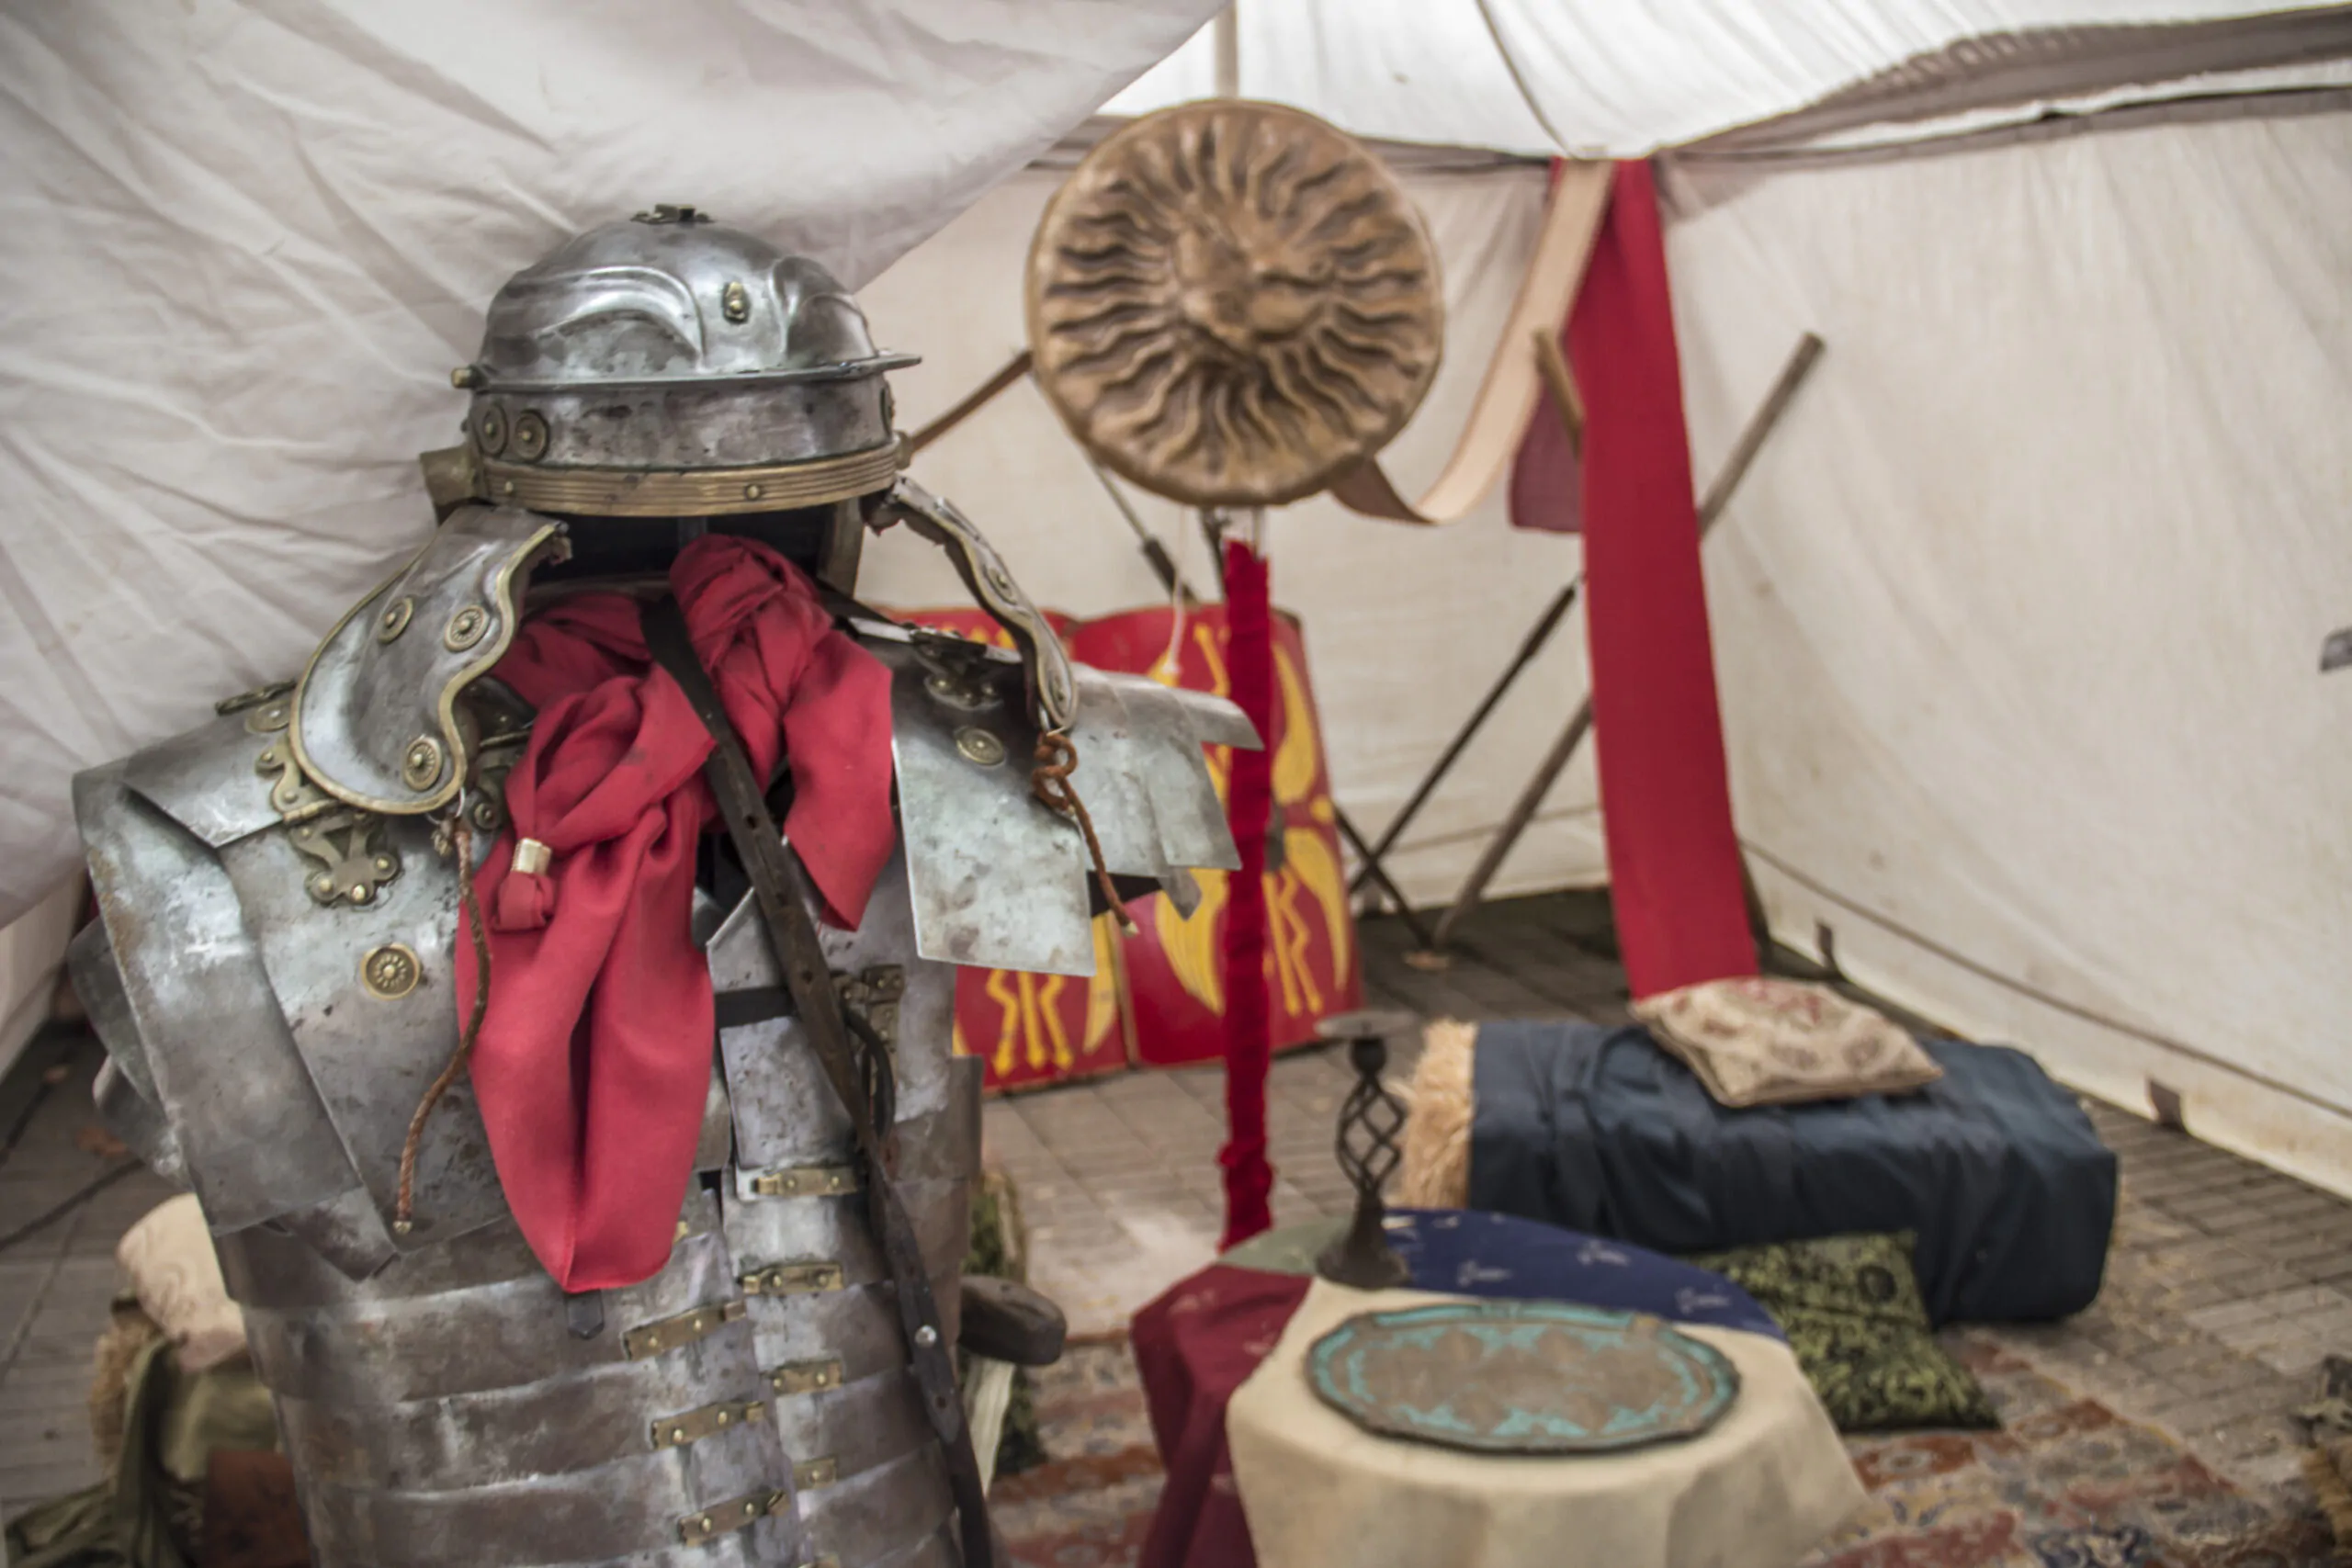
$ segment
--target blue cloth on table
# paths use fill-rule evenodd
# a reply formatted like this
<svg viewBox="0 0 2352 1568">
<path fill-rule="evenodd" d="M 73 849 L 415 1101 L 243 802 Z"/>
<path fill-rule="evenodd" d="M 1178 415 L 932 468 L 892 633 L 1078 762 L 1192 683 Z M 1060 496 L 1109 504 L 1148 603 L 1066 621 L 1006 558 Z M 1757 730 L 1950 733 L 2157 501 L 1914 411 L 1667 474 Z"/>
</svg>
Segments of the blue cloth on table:
<svg viewBox="0 0 2352 1568">
<path fill-rule="evenodd" d="M 1607 1309 L 1645 1313 L 1669 1321 L 1724 1327 L 1786 1339 L 1777 1324 L 1746 1292 L 1717 1275 L 1641 1247 L 1510 1215 L 1476 1212 L 1404 1209 L 1388 1212 L 1386 1237 L 1410 1269 L 1414 1289 L 1478 1297 L 1562 1301 Z"/>
<path fill-rule="evenodd" d="M 1944 1040 L 1921 1042 L 1945 1076 L 1918 1092 L 1799 1105 L 1724 1109 L 1639 1026 L 1612 1029 L 1575 1021 L 1521 1021 L 1482 1024 L 1476 1040 L 1469 1204 L 1681 1254 L 1855 1233 L 1915 1232 L 1915 1266 L 1934 1322 L 2049 1319 L 2083 1309 L 2098 1295 L 2116 1207 L 2117 1167 L 2077 1103 L 2020 1051 Z"/>
</svg>

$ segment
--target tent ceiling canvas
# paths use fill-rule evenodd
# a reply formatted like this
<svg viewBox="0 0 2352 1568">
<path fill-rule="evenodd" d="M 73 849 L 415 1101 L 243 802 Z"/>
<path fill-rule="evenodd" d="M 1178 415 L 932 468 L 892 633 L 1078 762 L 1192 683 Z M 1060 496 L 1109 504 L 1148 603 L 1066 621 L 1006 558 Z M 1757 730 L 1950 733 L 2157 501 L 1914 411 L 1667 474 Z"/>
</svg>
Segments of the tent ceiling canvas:
<svg viewBox="0 0 2352 1568">
<path fill-rule="evenodd" d="M 1876 121 L 1904 122 L 2142 84 L 2172 84 L 2189 94 L 2211 73 L 2288 70 L 2352 55 L 2352 9 L 2337 4 L 2255 8 L 2227 0 L 1243 0 L 1236 9 L 1241 93 L 1304 107 L 1362 136 L 1548 155 L 1626 158 L 1708 140 L 1772 142 Z M 1111 102 L 1110 113 L 1136 114 L 1214 90 L 1214 47 L 1206 30 Z"/>
</svg>

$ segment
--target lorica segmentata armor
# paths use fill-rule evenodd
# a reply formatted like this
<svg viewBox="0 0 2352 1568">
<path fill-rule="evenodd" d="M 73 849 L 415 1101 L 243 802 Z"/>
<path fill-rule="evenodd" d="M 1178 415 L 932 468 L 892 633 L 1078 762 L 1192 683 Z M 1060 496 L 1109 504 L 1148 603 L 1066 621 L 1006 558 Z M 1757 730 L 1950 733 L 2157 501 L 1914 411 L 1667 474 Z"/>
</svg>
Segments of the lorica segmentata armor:
<svg viewBox="0 0 2352 1568">
<path fill-rule="evenodd" d="M 817 1055 L 754 894 L 719 854 L 698 878 L 693 919 L 717 1001 L 702 1135 L 666 1266 L 634 1284 L 567 1295 L 524 1239 L 463 1073 L 428 1116 L 418 1110 L 460 1045 L 455 954 L 467 935 L 459 884 L 509 830 L 501 786 L 528 741 L 534 712 L 492 673 L 542 592 L 569 572 L 627 578 L 646 555 L 724 525 L 759 531 L 836 591 L 839 623 L 888 668 L 899 843 L 855 929 L 820 928 L 831 990 L 887 1062 L 889 1170 L 951 1345 L 979 1146 L 979 1064 L 949 1050 L 956 964 L 1087 973 L 1098 882 L 1190 899 L 1187 868 L 1237 865 L 1202 748 L 1257 743 L 1237 710 L 1218 700 L 1069 665 L 1001 562 L 955 511 L 902 481 L 878 355 L 851 299 L 818 266 L 666 209 L 581 238 L 502 291 L 481 356 L 456 378 L 473 396 L 467 448 L 427 461 L 443 524 L 421 550 L 329 631 L 299 679 L 231 699 L 190 732 L 77 779 L 76 806 L 103 917 L 75 942 L 72 969 L 109 1055 L 98 1089 L 106 1117 L 154 1168 L 199 1196 L 277 1416 L 321 1568 L 496 1568 L 582 1563 L 956 1568 L 963 1559 L 948 1454 L 924 1405 L 852 1116 Z M 899 626 L 849 601 L 856 532 L 900 517 L 943 544 L 1015 643 L 1006 650 Z M 1098 879 L 1080 829 L 1028 787 L 1042 730 L 1074 743 L 1103 863 Z"/>
</svg>

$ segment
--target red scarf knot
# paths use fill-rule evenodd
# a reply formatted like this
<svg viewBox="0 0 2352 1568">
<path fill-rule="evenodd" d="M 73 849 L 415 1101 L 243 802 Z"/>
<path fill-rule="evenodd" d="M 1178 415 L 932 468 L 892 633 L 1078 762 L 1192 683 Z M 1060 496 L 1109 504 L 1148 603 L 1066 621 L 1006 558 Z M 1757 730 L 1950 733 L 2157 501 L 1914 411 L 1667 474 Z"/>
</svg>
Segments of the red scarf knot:
<svg viewBox="0 0 2352 1568">
<path fill-rule="evenodd" d="M 509 825 L 475 879 L 489 918 L 492 984 L 471 1072 L 494 1160 L 514 1214 L 538 1258 L 569 1291 L 624 1286 L 646 1279 L 667 1263 L 700 1132 L 713 1061 L 714 1013 L 707 965 L 690 931 L 697 842 L 717 814 L 701 770 L 715 744 L 673 679 L 651 666 L 634 599 L 615 592 L 585 592 L 556 602 L 529 618 L 494 673 L 538 709 L 530 739 L 504 787 Z M 709 535 L 680 552 L 670 576 L 695 647 L 756 771 L 765 777 L 788 755 L 795 792 L 784 826 L 835 923 L 853 928 L 894 844 L 888 670 L 836 626 L 808 577 L 775 550 L 754 541 Z M 465 1017 L 480 982 L 469 943 L 458 943 L 456 1004 Z M 548 846 L 544 874 L 513 870 L 518 838 Z"/>
</svg>

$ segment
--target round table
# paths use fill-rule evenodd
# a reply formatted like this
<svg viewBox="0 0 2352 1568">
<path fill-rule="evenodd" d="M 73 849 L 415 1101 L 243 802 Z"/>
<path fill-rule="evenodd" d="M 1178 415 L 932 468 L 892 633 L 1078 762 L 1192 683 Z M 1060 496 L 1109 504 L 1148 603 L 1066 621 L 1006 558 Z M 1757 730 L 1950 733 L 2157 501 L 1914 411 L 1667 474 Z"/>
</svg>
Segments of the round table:
<svg viewBox="0 0 2352 1568">
<path fill-rule="evenodd" d="M 1655 1253 L 1524 1220 L 1469 1213 L 1407 1211 L 1390 1215 L 1390 1237 L 1411 1268 L 1413 1288 L 1363 1293 L 1307 1275 L 1332 1224 L 1270 1233 L 1175 1287 L 1136 1318 L 1135 1340 L 1170 1475 L 1170 1491 L 1142 1559 L 1147 1568 L 1245 1568 L 1250 1552 L 1266 1568 L 1788 1568 L 1865 1501 L 1841 1441 L 1770 1317 L 1726 1280 Z M 1470 1296 L 1554 1299 L 1656 1314 L 1722 1352 L 1739 1372 L 1741 1393 L 1716 1426 L 1694 1438 L 1618 1453 L 1555 1458 L 1480 1455 L 1373 1435 L 1322 1402 L 1308 1384 L 1304 1362 L 1313 1342 L 1353 1314 Z"/>
</svg>

